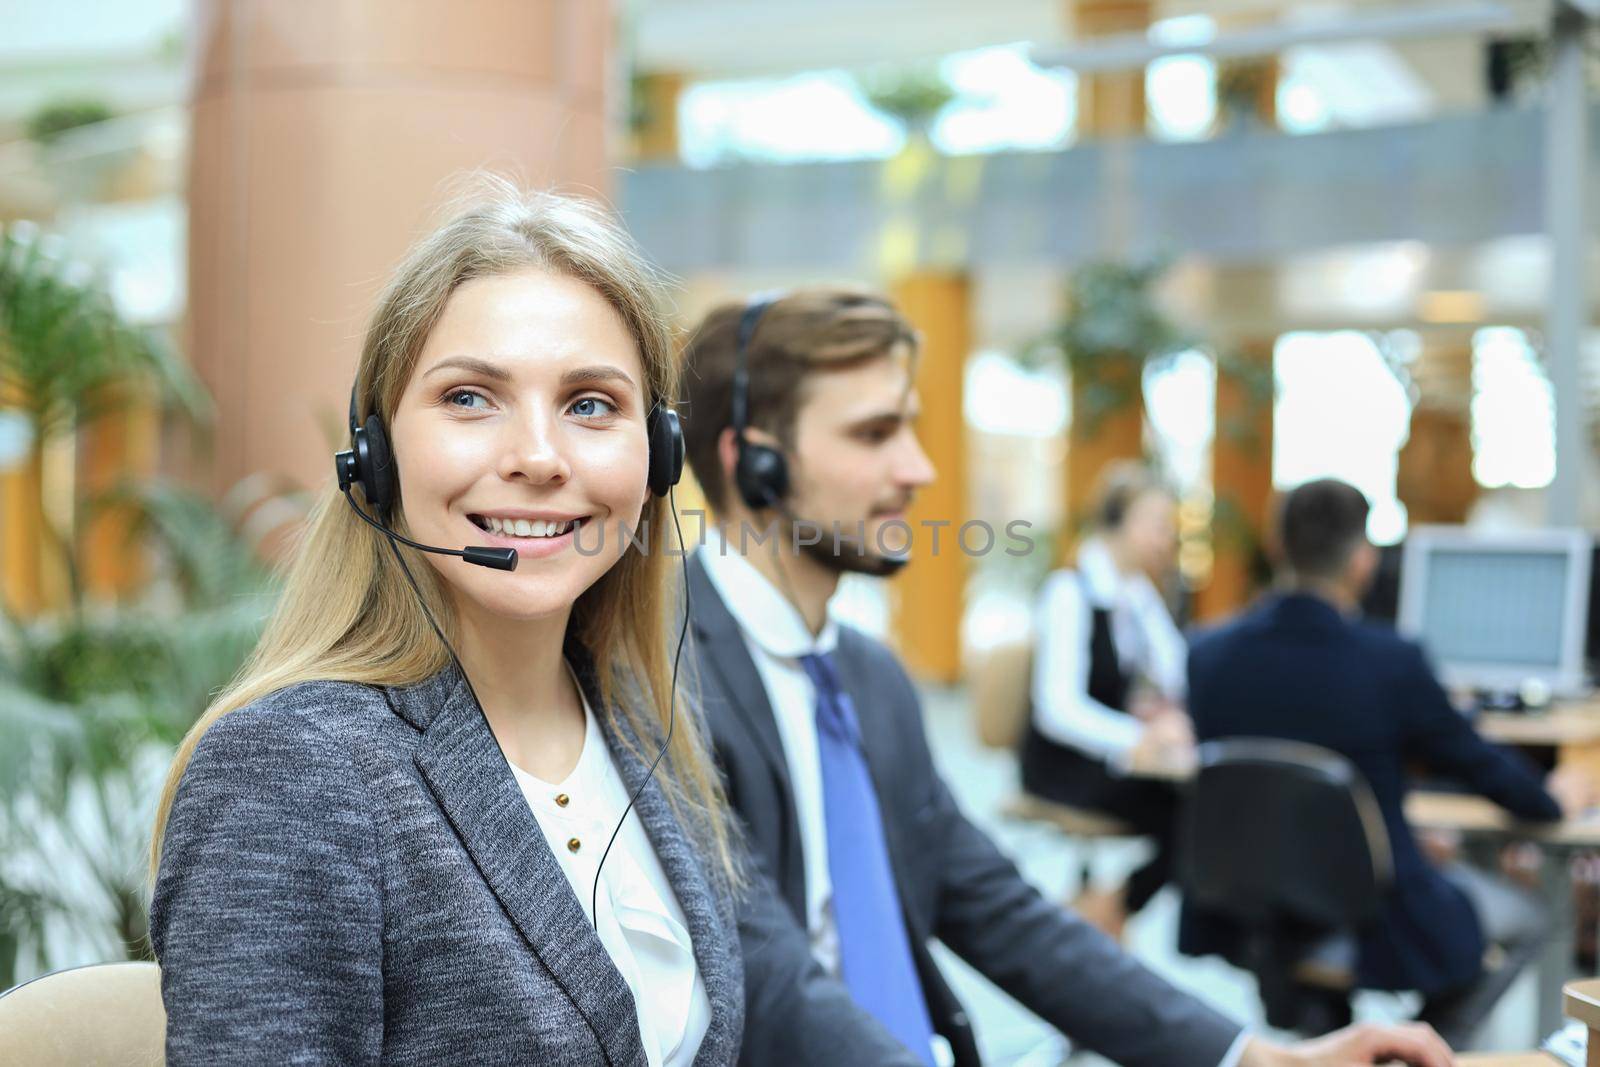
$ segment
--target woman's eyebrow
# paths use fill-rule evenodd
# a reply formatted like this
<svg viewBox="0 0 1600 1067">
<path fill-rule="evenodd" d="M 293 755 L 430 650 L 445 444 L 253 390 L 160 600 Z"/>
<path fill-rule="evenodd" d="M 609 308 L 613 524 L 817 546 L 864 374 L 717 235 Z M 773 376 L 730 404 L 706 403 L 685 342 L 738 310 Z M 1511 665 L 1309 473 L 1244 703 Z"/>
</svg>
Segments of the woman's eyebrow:
<svg viewBox="0 0 1600 1067">
<path fill-rule="evenodd" d="M 453 368 L 471 372 L 498 383 L 509 383 L 512 379 L 511 373 L 496 363 L 470 356 L 452 356 L 441 360 L 425 373 L 424 378 L 440 371 Z M 561 375 L 560 387 L 567 388 L 577 385 L 614 381 L 633 386 L 633 378 L 621 369 L 611 365 L 598 364 L 569 369 Z"/>
<path fill-rule="evenodd" d="M 615 366 L 607 365 L 592 365 L 569 369 L 561 376 L 561 387 L 570 387 L 585 384 L 616 381 L 632 387 L 634 383 L 630 375 Z"/>
<path fill-rule="evenodd" d="M 475 373 L 498 383 L 506 383 L 512 379 L 509 372 L 497 364 L 470 356 L 453 356 L 442 360 L 427 371 L 424 377 L 449 368 L 463 369 Z"/>
</svg>

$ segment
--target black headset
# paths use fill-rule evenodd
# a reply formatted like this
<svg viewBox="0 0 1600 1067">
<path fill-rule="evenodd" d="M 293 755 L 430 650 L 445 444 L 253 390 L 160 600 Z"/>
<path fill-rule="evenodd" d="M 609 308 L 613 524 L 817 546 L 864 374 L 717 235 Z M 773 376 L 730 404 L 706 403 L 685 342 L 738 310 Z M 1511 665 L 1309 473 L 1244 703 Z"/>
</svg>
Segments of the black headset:
<svg viewBox="0 0 1600 1067">
<path fill-rule="evenodd" d="M 347 494 L 352 484 L 360 484 L 366 499 L 378 519 L 386 523 L 398 493 L 398 471 L 381 417 L 375 412 L 369 415 L 364 426 L 358 425 L 357 386 L 352 384 L 347 418 L 353 447 L 335 454 L 339 489 Z M 680 479 L 684 463 L 685 445 L 677 412 L 659 401 L 651 406 L 646 422 L 649 447 L 648 485 L 655 496 L 665 496 Z M 485 564 L 502 569 L 514 569 L 515 555 L 513 551 L 511 566 L 501 567 L 495 563 Z M 460 555 L 464 553 L 439 549 L 442 553 Z M 469 562 L 483 562 L 468 555 Z"/>
<path fill-rule="evenodd" d="M 735 437 L 736 453 L 734 481 L 741 500 L 749 507 L 756 510 L 778 507 L 789 493 L 789 474 L 786 456 L 776 448 L 747 440 L 746 435 L 749 419 L 749 347 L 762 317 L 772 305 L 782 299 L 782 294 L 759 294 L 747 302 L 738 322 L 731 402 L 731 422 Z"/>
<path fill-rule="evenodd" d="M 363 427 L 357 420 L 358 378 L 351 388 L 348 417 L 352 448 L 335 453 L 337 484 L 348 505 L 361 519 L 385 535 L 394 556 L 430 624 L 462 676 L 487 729 L 493 734 L 482 704 L 455 651 L 436 622 L 395 541 L 401 542 L 422 551 L 463 557 L 468 563 L 508 571 L 514 570 L 519 560 L 515 549 L 470 545 L 458 551 L 422 544 L 397 533 L 388 524 L 398 487 L 398 470 L 383 422 L 378 413 L 370 413 Z M 683 560 L 683 614 L 671 679 L 668 726 L 662 745 L 622 813 L 597 866 L 592 891 L 591 918 L 598 929 L 598 886 L 604 863 L 624 823 L 668 750 L 674 732 L 678 670 L 689 621 L 689 590 L 687 552 L 671 491 L 681 478 L 685 449 L 678 413 L 658 399 L 651 407 L 646 422 L 649 447 L 648 486 L 656 497 L 668 496 Z M 356 503 L 350 489 L 358 483 L 377 517 L 367 515 Z M 510 770 L 509 761 L 497 745 Z"/>
</svg>

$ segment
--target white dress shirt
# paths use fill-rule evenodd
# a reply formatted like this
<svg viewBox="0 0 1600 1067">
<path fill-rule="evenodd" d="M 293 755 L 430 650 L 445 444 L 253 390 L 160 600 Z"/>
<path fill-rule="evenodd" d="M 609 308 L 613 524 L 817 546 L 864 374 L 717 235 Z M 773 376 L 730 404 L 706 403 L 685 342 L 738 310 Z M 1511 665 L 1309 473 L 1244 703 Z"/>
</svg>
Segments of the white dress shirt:
<svg viewBox="0 0 1600 1067">
<path fill-rule="evenodd" d="M 1143 574 L 1125 575 L 1117 568 L 1104 541 L 1092 537 L 1079 548 L 1076 568 L 1057 571 L 1046 580 L 1036 610 L 1035 627 L 1037 645 L 1032 682 L 1035 725 L 1046 738 L 1106 761 L 1114 768 L 1124 768 L 1144 726 L 1134 717 L 1106 706 L 1088 694 L 1093 611 L 1097 608 L 1109 609 L 1113 640 L 1123 670 L 1139 677 L 1169 699 L 1181 702 L 1186 688 L 1186 645 L 1156 587 Z"/>
<path fill-rule="evenodd" d="M 710 1004 L 695 958 L 685 917 L 639 818 L 630 812 L 605 863 L 600 879 L 598 936 L 629 987 L 636 1007 L 642 1040 L 649 1067 L 685 1067 L 693 1061 L 710 1021 Z M 595 922 L 592 901 L 596 871 L 608 841 L 630 799 L 595 716 L 584 697 L 585 734 L 582 752 L 572 772 L 561 783 L 548 783 L 513 765 L 513 774 L 590 922 Z"/>
<path fill-rule="evenodd" d="M 804 859 L 806 898 L 806 926 L 813 955 L 830 974 L 838 975 L 840 960 L 836 926 L 832 908 L 822 776 L 815 722 L 816 691 L 798 659 L 805 654 L 832 653 L 838 645 L 838 625 L 829 617 L 820 634 L 813 636 L 798 610 L 757 569 L 738 554 L 715 529 L 709 529 L 699 556 L 710 580 L 740 628 L 747 649 L 762 681 L 777 724 L 786 759 Z"/>
</svg>

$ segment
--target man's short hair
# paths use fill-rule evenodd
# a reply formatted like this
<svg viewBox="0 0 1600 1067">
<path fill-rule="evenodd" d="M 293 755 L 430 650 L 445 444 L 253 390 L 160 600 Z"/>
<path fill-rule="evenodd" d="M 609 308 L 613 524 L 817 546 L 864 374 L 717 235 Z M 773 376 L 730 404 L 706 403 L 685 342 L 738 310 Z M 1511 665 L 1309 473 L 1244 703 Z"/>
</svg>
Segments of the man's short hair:
<svg viewBox="0 0 1600 1067">
<path fill-rule="evenodd" d="M 838 287 L 814 287 L 789 291 L 774 299 L 760 317 L 746 354 L 749 384 L 748 425 L 772 434 L 786 451 L 794 447 L 794 427 L 804 399 L 804 385 L 809 372 L 847 369 L 889 354 L 903 343 L 914 356 L 919 343 L 916 332 L 883 295 L 866 290 Z M 739 323 L 747 304 L 735 301 L 712 310 L 690 336 L 684 355 L 684 402 L 680 407 L 687 461 L 713 509 L 722 510 L 729 501 L 729 486 L 718 455 L 717 442 L 723 430 L 732 424 L 732 387 Z"/>
<path fill-rule="evenodd" d="M 1357 547 L 1364 542 L 1370 505 L 1361 491 L 1345 482 L 1329 478 L 1310 481 L 1289 491 L 1282 500 L 1279 512 L 1279 536 L 1284 557 L 1291 570 L 1300 578 L 1333 579 L 1340 577 Z"/>
</svg>

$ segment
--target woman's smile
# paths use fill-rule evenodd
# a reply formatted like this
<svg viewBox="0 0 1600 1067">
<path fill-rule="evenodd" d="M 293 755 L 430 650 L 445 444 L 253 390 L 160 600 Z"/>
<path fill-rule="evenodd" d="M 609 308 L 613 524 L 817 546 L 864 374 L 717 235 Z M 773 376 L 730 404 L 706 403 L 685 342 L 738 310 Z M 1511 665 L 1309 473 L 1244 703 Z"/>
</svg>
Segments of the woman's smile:
<svg viewBox="0 0 1600 1067">
<path fill-rule="evenodd" d="M 506 513 L 481 514 L 473 513 L 467 517 L 479 530 L 483 543 L 493 547 L 506 547 L 515 549 L 521 558 L 547 558 L 563 551 L 572 544 L 578 531 L 592 517 L 585 515 L 569 517 L 557 516 L 525 518 Z"/>
</svg>

